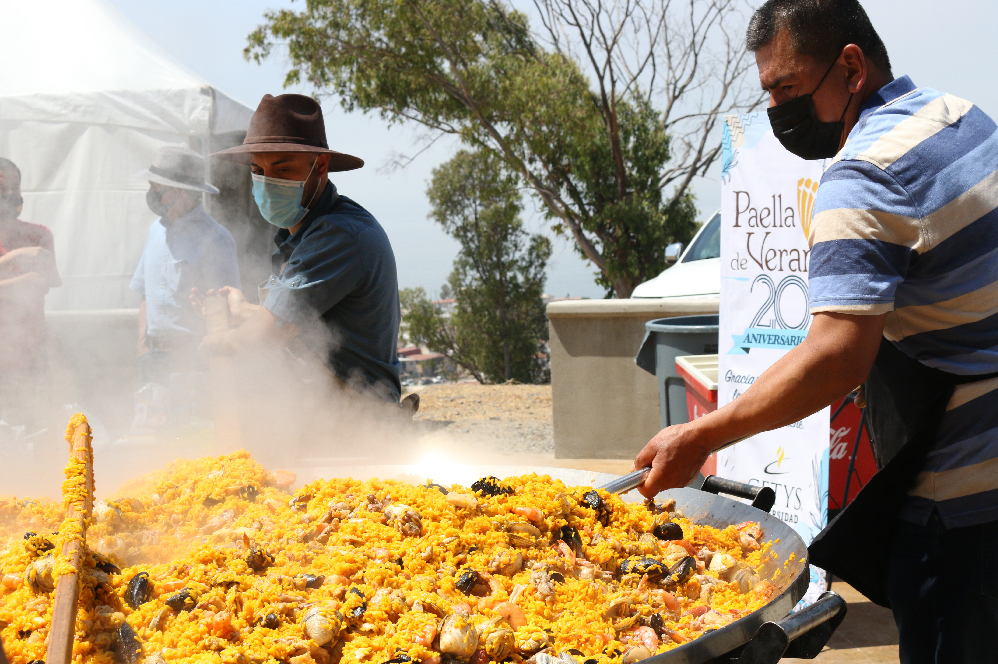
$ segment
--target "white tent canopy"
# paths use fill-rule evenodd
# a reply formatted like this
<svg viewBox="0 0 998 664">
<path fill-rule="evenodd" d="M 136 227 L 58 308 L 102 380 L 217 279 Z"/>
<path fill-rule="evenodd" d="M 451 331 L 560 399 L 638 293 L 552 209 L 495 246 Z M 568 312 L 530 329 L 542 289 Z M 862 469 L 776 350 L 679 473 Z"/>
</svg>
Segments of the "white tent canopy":
<svg viewBox="0 0 998 664">
<path fill-rule="evenodd" d="M 25 204 L 21 219 L 49 226 L 55 236 L 56 256 L 64 285 L 46 296 L 49 310 L 116 309 L 136 306 L 139 298 L 126 288 L 141 254 L 149 224 L 156 218 L 145 206 L 146 183 L 133 174 L 148 165 L 162 145 L 189 145 L 193 136 L 207 147 L 211 136 L 245 130 L 253 110 L 223 94 L 178 63 L 146 37 L 105 0 L 0 0 L 0 60 L 7 64 L 0 71 L 0 156 L 9 158 L 20 167 Z"/>
</svg>

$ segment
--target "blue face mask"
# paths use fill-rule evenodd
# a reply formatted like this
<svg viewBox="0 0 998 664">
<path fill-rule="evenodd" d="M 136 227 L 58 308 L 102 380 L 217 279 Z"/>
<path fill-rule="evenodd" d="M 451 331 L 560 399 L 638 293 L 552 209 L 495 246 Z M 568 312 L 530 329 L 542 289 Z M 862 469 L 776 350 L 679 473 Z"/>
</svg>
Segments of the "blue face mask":
<svg viewBox="0 0 998 664">
<path fill-rule="evenodd" d="M 262 215 L 267 222 L 280 228 L 290 228 L 296 225 L 306 216 L 309 211 L 307 207 L 302 205 L 302 201 L 305 185 L 311 177 L 316 165 L 315 161 L 305 181 L 288 180 L 252 174 L 253 183 L 252 188 L 253 196 Z"/>
</svg>

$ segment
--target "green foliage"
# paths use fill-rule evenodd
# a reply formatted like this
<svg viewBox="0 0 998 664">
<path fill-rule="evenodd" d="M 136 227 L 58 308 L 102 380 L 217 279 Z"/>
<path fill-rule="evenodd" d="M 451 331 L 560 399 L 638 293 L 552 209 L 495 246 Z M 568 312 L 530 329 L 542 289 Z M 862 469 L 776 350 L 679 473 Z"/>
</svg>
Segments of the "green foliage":
<svg viewBox="0 0 998 664">
<path fill-rule="evenodd" d="M 434 170 L 428 196 L 433 207 L 431 217 L 462 245 L 447 287 L 457 302 L 449 320 L 425 298 L 425 293 L 407 292 L 403 303 L 410 337 L 446 355 L 469 371 L 482 382 L 503 382 L 511 380 L 526 383 L 544 382 L 547 378 L 544 345 L 548 337 L 547 321 L 542 300 L 546 266 L 551 254 L 551 243 L 545 236 L 527 234 L 520 219 L 521 201 L 514 177 L 503 171 L 502 164 L 487 154 L 460 151 L 448 162 Z"/>
<path fill-rule="evenodd" d="M 346 108 L 378 113 L 391 122 L 414 121 L 435 131 L 457 135 L 476 152 L 487 154 L 522 182 L 540 200 L 556 231 L 571 236 L 579 252 L 599 269 L 597 281 L 619 297 L 627 297 L 636 285 L 656 275 L 665 267 L 663 248 L 672 241 L 688 242 L 694 232 L 694 200 L 684 187 L 664 202 L 661 173 L 670 158 L 669 141 L 660 116 L 635 89 L 625 95 L 610 96 L 594 93 L 578 62 L 564 52 L 542 48 L 531 36 L 526 17 L 496 0 L 307 0 L 303 9 L 267 12 L 266 23 L 250 35 L 246 56 L 260 61 L 270 55 L 276 43 L 286 44 L 291 64 L 286 83 L 309 82 L 319 91 L 336 93 Z"/>
</svg>

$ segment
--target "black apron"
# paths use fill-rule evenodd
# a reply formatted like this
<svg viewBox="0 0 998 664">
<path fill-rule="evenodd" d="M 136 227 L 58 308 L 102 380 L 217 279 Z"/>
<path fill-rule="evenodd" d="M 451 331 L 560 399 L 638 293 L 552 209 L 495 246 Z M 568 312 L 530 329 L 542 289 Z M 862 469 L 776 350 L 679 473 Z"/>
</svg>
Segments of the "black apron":
<svg viewBox="0 0 998 664">
<path fill-rule="evenodd" d="M 887 587 L 889 554 L 897 525 L 897 516 L 906 495 L 923 466 L 956 385 L 987 379 L 998 374 L 959 376 L 928 367 L 897 349 L 894 344 L 884 339 L 864 388 L 866 400 L 866 421 L 878 471 L 850 504 L 817 535 L 809 547 L 810 562 L 844 580 L 877 605 L 890 606 Z"/>
</svg>

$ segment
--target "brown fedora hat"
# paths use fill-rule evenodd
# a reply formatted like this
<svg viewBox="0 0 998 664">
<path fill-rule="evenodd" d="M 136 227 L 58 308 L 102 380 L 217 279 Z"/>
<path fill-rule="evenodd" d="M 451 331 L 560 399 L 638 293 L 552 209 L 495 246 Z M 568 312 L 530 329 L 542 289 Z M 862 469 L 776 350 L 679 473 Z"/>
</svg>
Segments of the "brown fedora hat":
<svg viewBox="0 0 998 664">
<path fill-rule="evenodd" d="M 328 149 L 321 107 L 316 100 L 305 95 L 289 94 L 274 96 L 267 94 L 262 99 L 250 121 L 246 136 L 242 145 L 213 153 L 212 156 L 247 164 L 251 162 L 251 153 L 309 153 L 330 155 L 328 171 L 346 171 L 361 168 L 365 162 L 360 158 Z"/>
</svg>

